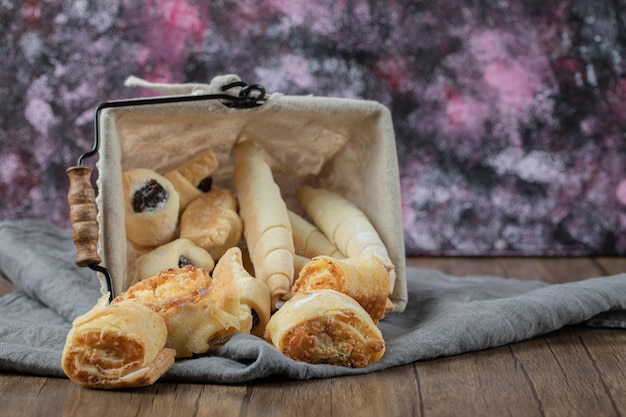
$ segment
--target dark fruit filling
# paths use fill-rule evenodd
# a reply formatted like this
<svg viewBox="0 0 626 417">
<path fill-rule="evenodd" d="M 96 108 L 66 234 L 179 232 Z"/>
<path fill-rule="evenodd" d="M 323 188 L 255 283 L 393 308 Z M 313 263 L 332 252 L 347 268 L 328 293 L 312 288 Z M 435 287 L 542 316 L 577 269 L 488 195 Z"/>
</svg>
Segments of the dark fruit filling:
<svg viewBox="0 0 626 417">
<path fill-rule="evenodd" d="M 257 312 L 253 309 L 251 309 L 252 323 L 252 329 L 255 329 L 260 323 L 260 319 Z"/>
<path fill-rule="evenodd" d="M 140 213 L 146 211 L 152 211 L 160 204 L 166 201 L 168 197 L 167 193 L 163 187 L 155 179 L 151 179 L 147 184 L 135 192 L 133 200 L 133 208 L 135 212 Z"/>
<path fill-rule="evenodd" d="M 184 255 L 180 255 L 179 258 L 178 263 L 178 267 L 181 268 L 182 268 L 187 265 L 191 265 L 191 263 Z"/>
<path fill-rule="evenodd" d="M 213 177 L 209 176 L 200 181 L 200 182 L 197 186 L 198 189 L 204 192 L 208 192 L 211 190 L 212 186 L 212 178 Z"/>
</svg>

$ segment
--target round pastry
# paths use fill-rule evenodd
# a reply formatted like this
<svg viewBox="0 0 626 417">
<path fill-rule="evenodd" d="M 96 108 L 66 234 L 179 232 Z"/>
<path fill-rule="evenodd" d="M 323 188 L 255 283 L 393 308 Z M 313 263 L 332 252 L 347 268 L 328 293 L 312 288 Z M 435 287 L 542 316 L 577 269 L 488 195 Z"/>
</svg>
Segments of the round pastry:
<svg viewBox="0 0 626 417">
<path fill-rule="evenodd" d="M 125 225 L 127 238 L 136 245 L 154 247 L 172 241 L 176 236 L 179 208 L 179 195 L 169 180 L 152 170 L 143 168 L 138 168 L 123 173 L 123 184 L 125 215 Z"/>
<path fill-rule="evenodd" d="M 218 260 L 229 248 L 237 246 L 241 239 L 243 228 L 243 223 L 237 212 L 237 201 L 233 193 L 227 189 L 213 187 L 212 190 L 200 196 L 190 203 L 182 214 L 180 222 L 180 237 L 190 240 L 206 250 L 214 260 Z"/>
<path fill-rule="evenodd" d="M 379 360 L 385 352 L 385 342 L 379 329 L 365 310 L 352 298 L 335 290 L 325 289 L 321 290 L 296 292 L 271 318 L 266 328 L 264 338 L 271 343 L 281 352 L 294 360 L 317 364 L 330 364 L 356 368 L 366 366 Z"/>
<path fill-rule="evenodd" d="M 188 239 L 179 238 L 138 257 L 135 262 L 135 273 L 134 282 L 159 274 L 162 270 L 170 268 L 181 268 L 187 265 L 192 265 L 198 268 L 202 268 L 211 273 L 215 264 L 213 259 L 208 252 Z"/>
<path fill-rule="evenodd" d="M 108 305 L 108 292 L 98 302 L 91 310 L 75 319 L 67 336 L 62 355 L 61 363 L 63 370 L 70 380 L 79 385 L 92 388 L 109 389 L 146 386 L 152 384 L 174 364 L 175 351 L 166 347 L 167 329 L 163 318 L 146 306 L 128 300 L 114 304 Z"/>
<path fill-rule="evenodd" d="M 140 281 L 118 296 L 112 301 L 111 305 L 126 300 L 130 300 L 148 307 L 160 315 L 164 320 L 167 327 L 167 340 L 166 347 L 176 349 L 176 357 L 188 357 L 193 355 L 207 352 L 213 340 L 233 333 L 239 330 L 240 326 L 238 318 L 221 309 L 210 296 L 213 281 L 206 270 L 188 265 L 182 268 L 171 268 L 163 271 L 157 275 Z"/>
<path fill-rule="evenodd" d="M 165 176 L 169 180 L 180 195 L 180 209 L 181 213 L 189 203 L 203 193 L 211 190 L 212 186 L 212 178 L 211 174 L 218 168 L 218 160 L 214 153 L 210 150 L 199 154 L 190 160 L 179 166 L 175 169 L 166 173 Z"/>
<path fill-rule="evenodd" d="M 376 324 L 384 317 L 387 306 L 388 292 L 388 273 L 382 261 L 374 255 L 369 254 L 343 259 L 337 259 L 327 256 L 316 256 L 301 269 L 298 277 L 293 287 L 293 293 L 322 289 L 333 289 L 349 296 L 357 301 L 368 313 Z"/>
</svg>

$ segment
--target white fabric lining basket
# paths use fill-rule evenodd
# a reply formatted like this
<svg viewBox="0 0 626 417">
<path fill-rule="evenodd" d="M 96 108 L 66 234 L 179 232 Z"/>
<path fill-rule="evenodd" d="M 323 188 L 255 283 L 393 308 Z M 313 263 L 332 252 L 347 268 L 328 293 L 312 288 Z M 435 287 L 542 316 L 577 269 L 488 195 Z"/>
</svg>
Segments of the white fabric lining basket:
<svg viewBox="0 0 626 417">
<path fill-rule="evenodd" d="M 137 251 L 127 242 L 124 227 L 124 208 L 122 194 L 122 172 L 135 168 L 150 168 L 160 173 L 164 173 L 201 152 L 211 148 L 221 164 L 212 177 L 216 185 L 232 189 L 232 146 L 242 137 L 253 139 L 263 148 L 288 207 L 297 212 L 302 212 L 294 196 L 295 188 L 304 183 L 336 191 L 350 200 L 365 212 L 380 235 L 396 268 L 397 276 L 393 292 L 390 296 L 396 312 L 403 312 L 407 302 L 405 254 L 397 153 L 391 114 L 385 106 L 373 101 L 310 96 L 292 96 L 274 93 L 266 97 L 260 106 L 251 108 L 230 108 L 219 100 L 184 100 L 155 104 L 142 103 L 106 108 L 96 114 L 100 140 L 97 185 L 98 229 L 99 233 L 98 252 L 112 277 L 114 290 L 118 293 L 128 288 L 132 279 Z M 129 79 L 128 85 L 146 87 L 181 97 L 219 92 L 222 85 L 240 79 L 232 74 L 214 78 L 210 84 L 191 84 L 173 85 L 153 84 L 134 78 Z"/>
</svg>

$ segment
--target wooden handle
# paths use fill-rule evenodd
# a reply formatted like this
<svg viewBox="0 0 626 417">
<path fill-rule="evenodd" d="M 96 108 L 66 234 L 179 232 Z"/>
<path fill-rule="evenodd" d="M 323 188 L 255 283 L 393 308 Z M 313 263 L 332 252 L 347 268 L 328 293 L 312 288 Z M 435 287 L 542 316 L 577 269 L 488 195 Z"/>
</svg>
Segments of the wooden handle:
<svg viewBox="0 0 626 417">
<path fill-rule="evenodd" d="M 70 210 L 70 218 L 72 225 L 72 237 L 77 250 L 76 265 L 82 267 L 92 264 L 101 264 L 101 259 L 97 252 L 98 236 L 98 228 L 96 218 L 97 212 L 95 202 L 95 192 L 91 184 L 90 179 L 92 170 L 90 167 L 81 165 L 72 167 L 66 170 L 70 183 L 68 194 L 68 199 Z"/>
</svg>

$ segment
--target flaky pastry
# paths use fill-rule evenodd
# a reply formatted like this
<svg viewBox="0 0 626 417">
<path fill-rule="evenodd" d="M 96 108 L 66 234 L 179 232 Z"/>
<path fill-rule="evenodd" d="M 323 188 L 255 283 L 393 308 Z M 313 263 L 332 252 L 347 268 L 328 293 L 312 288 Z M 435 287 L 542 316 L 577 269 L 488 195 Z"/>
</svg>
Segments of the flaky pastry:
<svg viewBox="0 0 626 417">
<path fill-rule="evenodd" d="M 167 329 L 164 319 L 149 308 L 129 300 L 109 305 L 107 292 L 90 311 L 76 318 L 73 322 L 63 350 L 61 362 L 63 370 L 70 380 L 79 385 L 90 388 L 109 389 L 146 386 L 152 384 L 164 374 L 174 363 L 175 351 L 166 347 Z"/>
<path fill-rule="evenodd" d="M 219 260 L 213 273 L 213 287 L 211 291 L 211 297 L 215 299 L 219 307 L 239 318 L 240 331 L 250 333 L 257 336 L 262 336 L 271 314 L 271 301 L 270 292 L 265 283 L 249 274 L 244 267 L 242 259 L 242 252 L 240 248 L 234 247 L 229 249 Z"/>
<path fill-rule="evenodd" d="M 364 367 L 381 359 L 385 351 L 385 342 L 379 329 L 365 310 L 353 298 L 334 290 L 324 289 L 296 293 L 274 314 L 267 325 L 264 337 L 281 352 L 294 360 L 317 364 L 330 364 L 356 368 Z"/>
<path fill-rule="evenodd" d="M 364 254 L 372 254 L 380 258 L 388 272 L 389 285 L 388 290 L 391 295 L 395 286 L 396 276 L 395 266 L 390 258 L 386 247 L 369 219 L 363 211 L 343 196 L 329 190 L 303 185 L 296 191 L 297 198 L 311 219 L 347 258 Z"/>
<path fill-rule="evenodd" d="M 282 198 L 280 190 L 275 181 L 270 167 L 253 141 L 249 140 L 244 140 L 234 145 L 234 169 L 233 178 L 239 202 L 241 217 L 244 223 L 244 238 L 247 244 L 256 277 L 266 283 L 272 293 L 272 305 L 274 306 L 278 300 L 288 294 L 294 278 L 294 246 L 290 223 L 286 205 Z"/>
<path fill-rule="evenodd" d="M 288 210 L 289 217 L 291 225 L 295 251 L 296 254 L 310 258 L 320 255 L 325 255 L 340 259 L 345 257 L 329 239 L 314 225 L 293 211 Z"/>
<path fill-rule="evenodd" d="M 183 212 L 180 222 L 180 237 L 189 239 L 207 251 L 214 260 L 218 260 L 228 248 L 236 246 L 241 239 L 243 231 L 243 223 L 237 211 L 237 199 L 231 190 L 214 187 L 211 191 L 203 194 L 191 202 Z"/>
<path fill-rule="evenodd" d="M 176 350 L 176 357 L 188 357 L 193 355 L 207 352 L 214 340 L 238 331 L 240 326 L 238 318 L 218 307 L 216 302 L 209 295 L 212 285 L 212 279 L 206 270 L 188 265 L 182 268 L 172 268 L 162 271 L 158 275 L 140 281 L 118 296 L 112 301 L 112 305 L 125 300 L 130 300 L 147 306 L 163 318 L 167 327 L 167 341 L 166 346 Z"/>
<path fill-rule="evenodd" d="M 180 210 L 183 211 L 191 201 L 200 196 L 204 192 L 210 191 L 212 187 L 212 174 L 219 166 L 217 158 L 210 149 L 197 155 L 164 175 L 169 180 L 180 195 Z"/>
<path fill-rule="evenodd" d="M 381 260 L 373 255 L 367 254 L 344 259 L 337 259 L 327 256 L 316 256 L 302 268 L 293 286 L 293 293 L 322 289 L 332 289 L 344 293 L 357 301 L 368 313 L 376 324 L 384 317 L 387 306 L 388 294 L 388 273 Z"/>
</svg>

